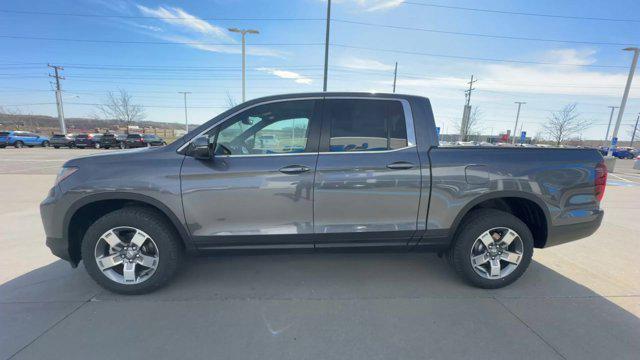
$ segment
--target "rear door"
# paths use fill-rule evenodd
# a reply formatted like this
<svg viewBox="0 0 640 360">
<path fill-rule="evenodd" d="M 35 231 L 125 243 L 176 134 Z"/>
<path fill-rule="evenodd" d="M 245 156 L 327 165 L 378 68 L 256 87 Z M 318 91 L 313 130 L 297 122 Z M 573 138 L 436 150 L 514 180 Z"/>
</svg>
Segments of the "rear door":
<svg viewBox="0 0 640 360">
<path fill-rule="evenodd" d="M 321 100 L 317 99 L 288 100 L 254 105 L 223 121 L 205 133 L 216 147 L 214 158 L 209 160 L 200 160 L 187 156 L 183 162 L 181 177 L 185 217 L 193 239 L 201 248 L 258 246 L 285 247 L 313 246 L 313 182 L 318 151 Z"/>
<path fill-rule="evenodd" d="M 410 107 L 406 100 L 377 98 L 326 98 L 325 103 L 320 148 L 314 185 L 314 225 L 317 238 L 316 246 L 341 244 L 356 245 L 405 245 L 417 229 L 417 219 L 421 182 L 420 168 Z"/>
</svg>

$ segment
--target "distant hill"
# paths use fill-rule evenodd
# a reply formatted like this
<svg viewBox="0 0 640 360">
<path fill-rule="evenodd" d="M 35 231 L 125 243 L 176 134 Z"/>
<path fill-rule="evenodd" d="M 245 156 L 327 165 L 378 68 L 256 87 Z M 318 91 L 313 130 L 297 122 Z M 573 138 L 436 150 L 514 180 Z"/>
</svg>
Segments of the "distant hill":
<svg viewBox="0 0 640 360">
<path fill-rule="evenodd" d="M 58 121 L 57 117 L 41 115 L 32 115 L 10 114 L 0 113 L 0 129 L 6 130 L 21 129 L 32 131 L 55 129 L 59 127 Z M 126 125 L 123 121 L 104 119 L 80 118 L 66 118 L 65 123 L 70 133 L 75 129 L 80 130 L 89 130 L 99 128 L 103 129 L 107 128 L 110 129 L 118 127 L 123 127 Z M 184 124 L 180 123 L 171 123 L 151 121 L 139 121 L 130 125 L 136 125 L 142 128 L 151 128 L 180 130 L 184 129 Z"/>
</svg>

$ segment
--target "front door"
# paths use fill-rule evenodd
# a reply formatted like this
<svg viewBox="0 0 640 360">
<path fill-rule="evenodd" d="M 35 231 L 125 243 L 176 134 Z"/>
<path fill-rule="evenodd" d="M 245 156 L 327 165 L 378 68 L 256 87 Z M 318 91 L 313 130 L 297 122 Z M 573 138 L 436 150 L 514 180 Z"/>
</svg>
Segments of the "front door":
<svg viewBox="0 0 640 360">
<path fill-rule="evenodd" d="M 210 160 L 199 160 L 186 156 L 181 172 L 183 203 L 188 228 L 199 248 L 255 246 L 312 246 L 313 222 L 313 185 L 318 148 L 320 125 L 319 111 L 321 100 L 289 100 L 253 106 L 239 113 L 210 130 L 207 135 L 215 146 L 215 157 Z"/>
<path fill-rule="evenodd" d="M 317 235 L 317 245 L 350 245 L 405 245 L 417 229 L 417 219 L 421 185 L 420 167 L 409 104 L 405 100 L 393 99 L 334 99 L 326 98 L 324 106 L 324 116 L 314 190 L 315 231 Z"/>
</svg>

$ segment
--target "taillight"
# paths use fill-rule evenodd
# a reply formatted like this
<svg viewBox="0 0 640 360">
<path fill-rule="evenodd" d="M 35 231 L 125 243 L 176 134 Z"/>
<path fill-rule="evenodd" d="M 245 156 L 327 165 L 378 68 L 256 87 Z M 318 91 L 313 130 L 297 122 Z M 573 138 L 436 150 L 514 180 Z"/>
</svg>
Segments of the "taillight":
<svg viewBox="0 0 640 360">
<path fill-rule="evenodd" d="M 595 194 L 596 198 L 599 202 L 602 201 L 604 195 L 607 179 L 608 170 L 606 164 L 602 161 L 596 165 L 595 172 L 595 183 L 594 181 L 595 189 Z"/>
<path fill-rule="evenodd" d="M 139 142 L 143 142 L 143 138 L 139 138 L 138 140 Z"/>
</svg>

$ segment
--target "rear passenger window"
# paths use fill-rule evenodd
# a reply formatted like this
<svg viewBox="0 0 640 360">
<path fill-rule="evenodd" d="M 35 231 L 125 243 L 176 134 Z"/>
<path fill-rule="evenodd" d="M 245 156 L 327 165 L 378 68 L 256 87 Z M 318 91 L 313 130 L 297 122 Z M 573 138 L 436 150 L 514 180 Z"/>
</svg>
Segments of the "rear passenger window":
<svg viewBox="0 0 640 360">
<path fill-rule="evenodd" d="M 407 147 L 407 134 L 403 109 L 400 101 L 390 100 L 370 100 L 336 99 L 327 101 L 325 110 L 326 118 L 330 123 L 330 139 L 329 148 L 330 152 L 375 151 L 396 149 Z"/>
</svg>

